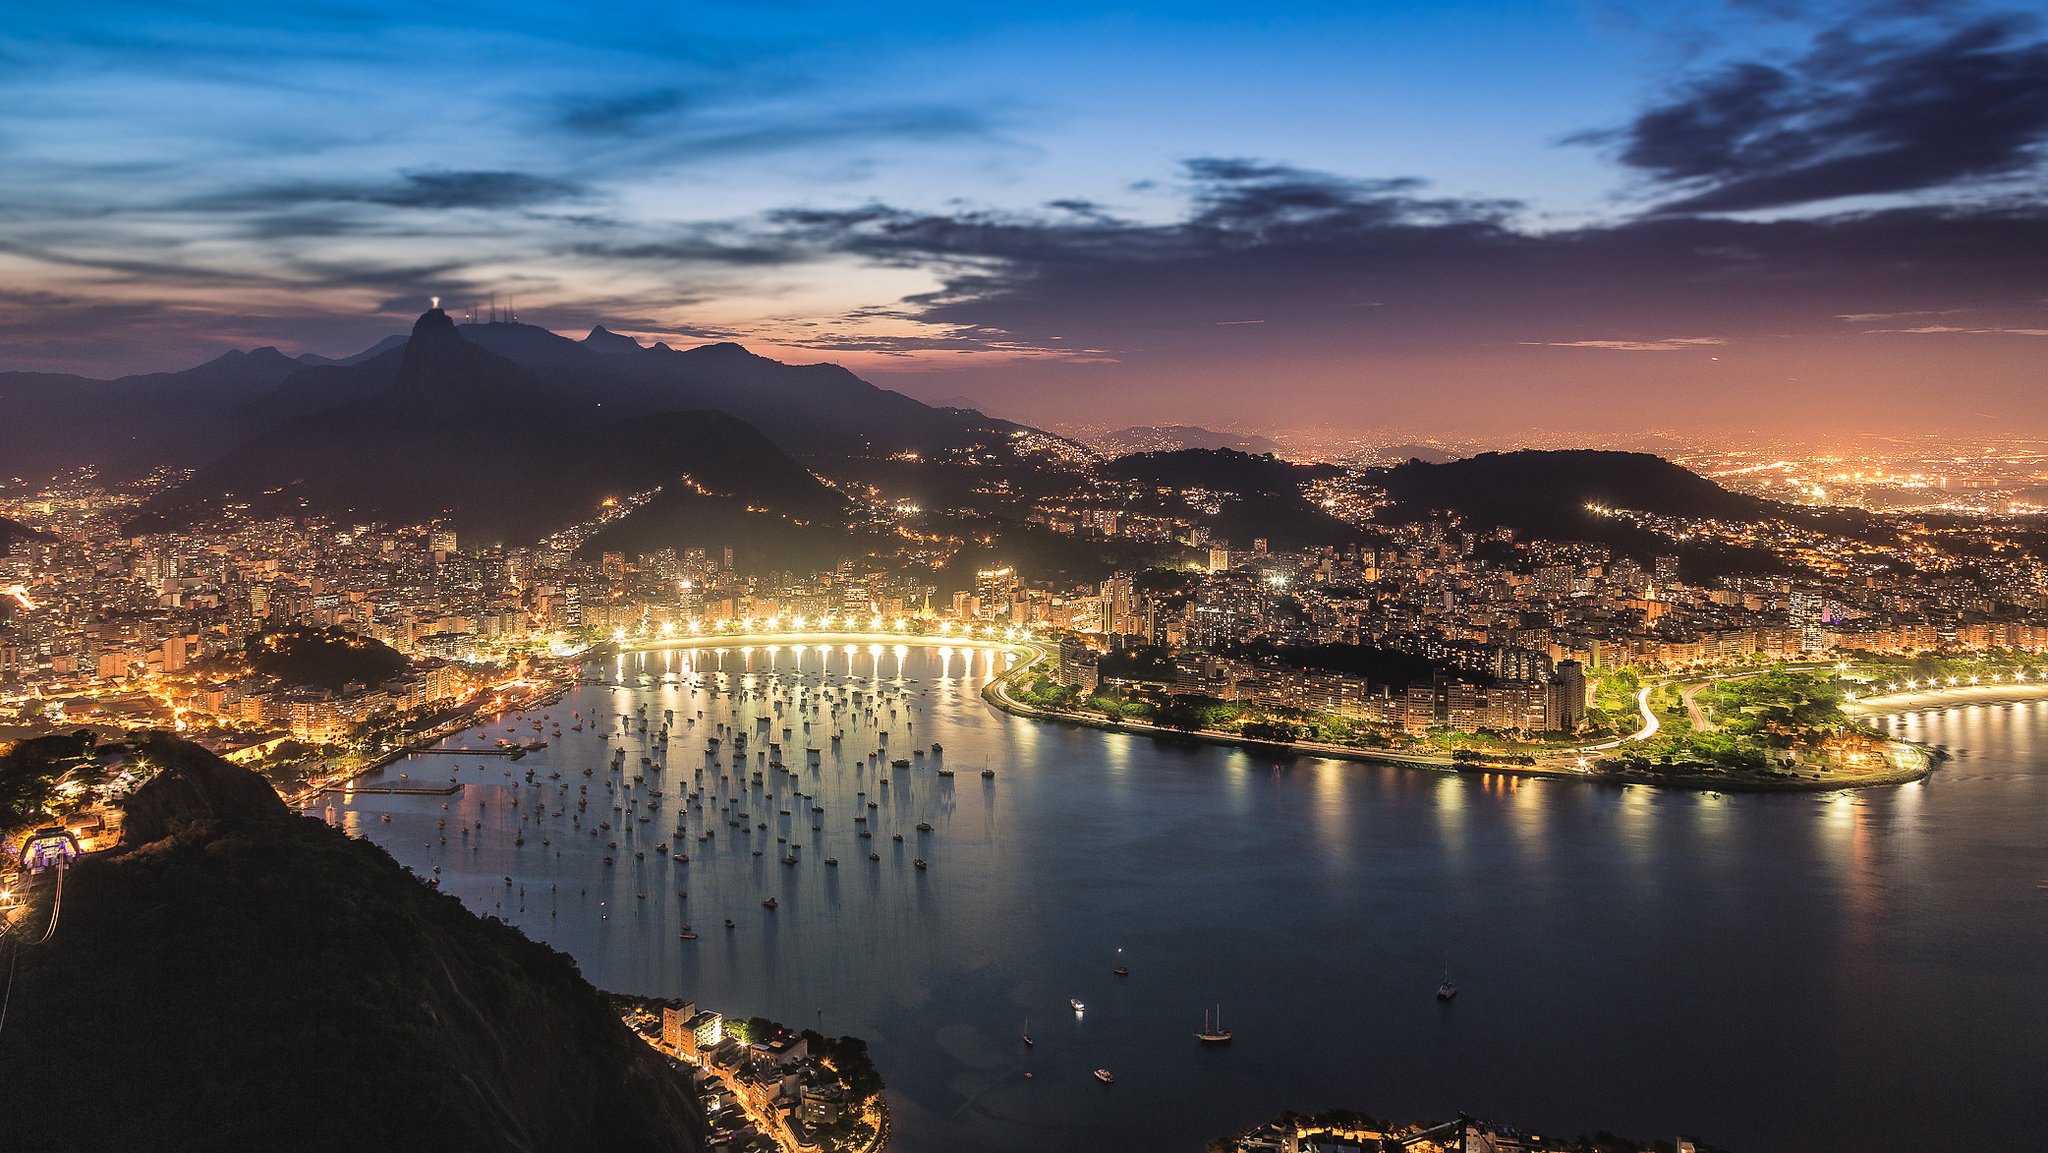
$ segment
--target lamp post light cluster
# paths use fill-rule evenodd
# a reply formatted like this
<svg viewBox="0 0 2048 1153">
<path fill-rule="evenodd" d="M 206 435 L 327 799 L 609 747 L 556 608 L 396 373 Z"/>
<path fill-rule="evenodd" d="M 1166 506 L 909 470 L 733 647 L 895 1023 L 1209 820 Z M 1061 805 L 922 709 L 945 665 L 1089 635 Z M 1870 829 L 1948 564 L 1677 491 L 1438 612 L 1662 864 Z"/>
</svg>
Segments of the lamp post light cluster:
<svg viewBox="0 0 2048 1153">
<path fill-rule="evenodd" d="M 973 642 L 1027 642 L 1033 639 L 1032 629 L 1009 626 L 902 618 L 891 620 L 878 615 L 828 614 L 813 618 L 802 615 L 710 620 L 662 621 L 657 628 L 645 623 L 632 630 L 621 628 L 613 630 L 613 642 L 624 644 L 707 638 L 805 634 L 832 634 L 893 635 L 927 640 Z"/>
</svg>

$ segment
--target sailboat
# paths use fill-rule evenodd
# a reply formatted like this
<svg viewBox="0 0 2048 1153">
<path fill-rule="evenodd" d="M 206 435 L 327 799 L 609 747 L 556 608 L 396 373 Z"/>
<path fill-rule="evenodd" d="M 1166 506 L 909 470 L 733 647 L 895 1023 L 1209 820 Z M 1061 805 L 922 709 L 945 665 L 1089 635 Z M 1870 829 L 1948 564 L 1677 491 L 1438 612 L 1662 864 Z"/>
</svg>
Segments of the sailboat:
<svg viewBox="0 0 2048 1153">
<path fill-rule="evenodd" d="M 1436 999 L 1447 1002 L 1453 999 L 1457 993 L 1456 987 L 1450 980 L 1448 974 L 1448 968 L 1445 967 L 1443 980 L 1436 992 Z"/>
<path fill-rule="evenodd" d="M 1213 1024 L 1209 1012 L 1205 1011 L 1204 1027 L 1196 1035 L 1199 1042 L 1205 1045 L 1226 1045 L 1230 1043 L 1233 1035 L 1231 1031 L 1221 1026 L 1220 1003 L 1214 1010 Z"/>
</svg>

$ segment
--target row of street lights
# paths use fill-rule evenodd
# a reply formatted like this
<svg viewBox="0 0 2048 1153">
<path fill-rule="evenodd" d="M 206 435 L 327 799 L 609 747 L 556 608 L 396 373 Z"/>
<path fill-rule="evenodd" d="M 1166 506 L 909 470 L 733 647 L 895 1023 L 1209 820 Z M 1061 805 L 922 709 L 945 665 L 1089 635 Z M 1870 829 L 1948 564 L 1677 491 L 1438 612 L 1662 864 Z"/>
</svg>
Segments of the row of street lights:
<svg viewBox="0 0 2048 1153">
<path fill-rule="evenodd" d="M 708 622 L 695 617 L 685 622 L 663 621 L 656 630 L 643 623 L 636 630 L 614 629 L 613 640 L 623 642 L 631 638 L 718 635 L 802 632 L 890 632 L 928 637 L 1016 641 L 1031 641 L 1032 631 L 1011 626 L 977 625 L 940 620 L 934 630 L 927 622 L 898 618 L 891 622 L 878 615 L 868 616 L 826 614 L 814 619 L 800 615 L 716 620 Z"/>
<path fill-rule="evenodd" d="M 1981 684 L 1981 677 L 1973 675 L 1966 678 L 1955 676 L 1945 678 L 1908 679 L 1903 682 L 1892 682 L 1885 685 L 1886 691 L 1898 691 L 1902 688 L 1909 691 L 1925 688 L 1931 690 L 1947 687 L 1957 687 Z M 2017 670 L 2011 675 L 2014 684 L 2027 683 L 2028 677 L 2024 670 Z M 1994 673 L 1989 677 L 1992 683 L 2004 683 L 2004 673 Z"/>
</svg>

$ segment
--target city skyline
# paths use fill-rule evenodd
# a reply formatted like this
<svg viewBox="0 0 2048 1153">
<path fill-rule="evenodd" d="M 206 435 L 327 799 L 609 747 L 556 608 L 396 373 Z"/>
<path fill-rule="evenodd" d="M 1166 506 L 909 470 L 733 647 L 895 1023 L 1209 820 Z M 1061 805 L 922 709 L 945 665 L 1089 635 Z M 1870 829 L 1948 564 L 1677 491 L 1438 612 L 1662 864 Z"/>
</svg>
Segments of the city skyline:
<svg viewBox="0 0 2048 1153">
<path fill-rule="evenodd" d="M 1744 1153 L 2030 1146 L 2048 1012 L 2048 842 L 2048 11 L 2036 0 L 1589 0 L 970 6 L 915 0 L 407 6 L 120 0 L 11 13 L 0 34 L 0 784 L 0 1115 L 83 1150 L 154 1148 L 699 1153 Z"/>
<path fill-rule="evenodd" d="M 9 135 L 0 367 L 103 375 L 184 367 L 236 346 L 345 356 L 395 332 L 436 292 L 459 310 L 495 297 L 532 323 L 578 335 L 592 324 L 681 345 L 728 338 L 785 361 L 833 361 L 928 402 L 965 398 L 995 414 L 1041 424 L 1181 419 L 1267 428 L 1408 428 L 1479 437 L 1558 428 L 1595 436 L 1682 425 L 1704 432 L 2048 433 L 2029 405 L 2048 338 L 2048 222 L 2038 193 L 2048 54 L 2039 19 L 2017 8 L 1833 5 L 1815 9 L 1534 5 L 1505 18 L 1477 6 L 1427 5 L 1368 13 L 1247 14 L 1221 5 L 1101 16 L 1058 7 L 1003 21 L 899 7 L 854 16 L 825 7 L 776 21 L 736 10 L 578 20 L 542 6 L 326 15 L 198 9 L 36 14 L 6 33 L 21 114 Z"/>
</svg>

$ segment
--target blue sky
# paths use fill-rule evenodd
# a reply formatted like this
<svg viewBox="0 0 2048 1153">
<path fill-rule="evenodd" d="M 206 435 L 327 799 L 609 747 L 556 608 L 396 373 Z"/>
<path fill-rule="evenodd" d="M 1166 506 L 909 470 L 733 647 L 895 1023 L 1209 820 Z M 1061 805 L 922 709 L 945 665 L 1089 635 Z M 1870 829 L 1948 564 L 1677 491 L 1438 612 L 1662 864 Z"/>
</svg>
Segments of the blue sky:
<svg viewBox="0 0 2048 1153">
<path fill-rule="evenodd" d="M 515 2 L 487 5 L 149 3 L 47 6 L 10 15 L 0 42 L 0 366 L 114 372 L 187 363 L 232 345 L 347 353 L 398 327 L 428 294 L 514 297 L 524 317 L 567 331 L 599 321 L 655 339 L 737 338 L 787 359 L 840 359 L 867 373 L 902 373 L 911 391 L 1048 397 L 1122 380 L 1136 404 L 1180 402 L 1223 420 L 1221 379 L 1176 395 L 1163 382 L 1226 351 L 1238 376 L 1281 369 L 1308 382 L 1297 408 L 1434 372 L 1493 388 L 1522 368 L 1564 380 L 1534 349 L 1672 353 L 1705 366 L 1728 341 L 1840 338 L 1841 315 L 1924 313 L 1959 323 L 1872 325 L 1871 336 L 1997 337 L 1966 354 L 2022 374 L 2047 288 L 2038 265 L 1972 268 L 1998 246 L 1954 234 L 1957 215 L 2035 218 L 2048 99 L 2035 71 L 2048 56 L 2035 15 L 1994 6 L 1877 3 L 1144 4 L 636 4 L 589 7 Z M 1763 293 L 1795 316 L 1779 330 L 1694 287 L 1730 272 L 1700 265 L 1645 312 L 1656 264 L 1749 245 L 1809 221 L 1827 234 Z M 1552 308 L 1505 325 L 1448 315 L 1539 263 L 1623 240 L 1638 247 L 1541 294 L 1559 298 L 1619 276 L 1625 308 Z M 1875 292 L 1861 262 L 1901 237 L 1887 211 L 1932 214 L 1913 235 L 1945 268 Z M 1356 309 L 1401 304 L 1433 305 L 1423 343 L 1355 324 Z M 1177 316 L 1198 327 L 1264 321 L 1290 334 L 1283 346 L 1172 336 Z M 1070 318 L 1047 304 L 1063 273 L 1123 288 Z M 1667 250 L 1674 211 L 1727 233 Z M 1364 282 L 1312 257 L 1335 244 L 1375 271 Z M 1443 270 L 1467 263 L 1465 297 Z M 1483 259 L 1466 242 L 1490 229 Z"/>
</svg>

